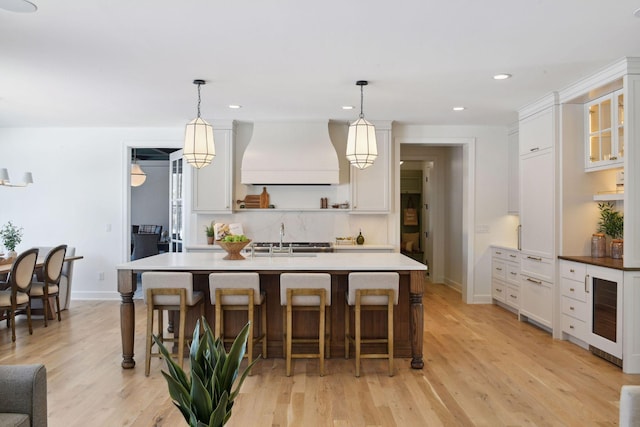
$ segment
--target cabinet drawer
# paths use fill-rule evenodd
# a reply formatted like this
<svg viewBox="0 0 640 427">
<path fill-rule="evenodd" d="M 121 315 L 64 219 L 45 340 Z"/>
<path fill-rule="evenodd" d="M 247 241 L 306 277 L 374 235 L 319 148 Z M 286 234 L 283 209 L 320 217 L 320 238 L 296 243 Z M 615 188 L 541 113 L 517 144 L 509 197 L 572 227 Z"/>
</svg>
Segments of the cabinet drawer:
<svg viewBox="0 0 640 427">
<path fill-rule="evenodd" d="M 519 251 L 515 250 L 507 249 L 499 247 L 492 247 L 492 257 L 507 261 L 512 261 L 517 262 L 519 259 Z"/>
<path fill-rule="evenodd" d="M 570 316 L 562 314 L 562 331 L 579 339 L 586 342 L 587 340 L 587 331 L 586 322 L 582 321 Z"/>
<path fill-rule="evenodd" d="M 520 293 L 521 297 L 520 310 L 521 314 L 525 315 L 547 327 L 551 328 L 552 320 L 552 308 L 553 302 L 552 287 L 551 283 L 523 275 L 521 275 L 521 280 Z"/>
<path fill-rule="evenodd" d="M 506 264 L 506 280 L 510 285 L 514 285 L 518 288 L 520 283 L 519 281 L 519 277 L 520 269 L 519 265 L 511 263 L 507 263 L 509 264 Z"/>
<path fill-rule="evenodd" d="M 560 272 L 561 276 L 566 278 L 578 281 L 582 281 L 585 279 L 587 267 L 585 264 L 562 260 L 560 263 Z"/>
<path fill-rule="evenodd" d="M 492 262 L 492 277 L 495 278 L 503 280 L 507 279 L 506 278 L 506 269 L 507 271 L 506 263 L 503 261 L 498 260 L 494 259 Z"/>
<path fill-rule="evenodd" d="M 505 301 L 505 302 L 513 307 L 518 308 L 520 304 L 519 299 L 520 295 L 519 288 L 517 287 L 507 286 L 506 290 Z"/>
<path fill-rule="evenodd" d="M 541 279 L 549 282 L 553 281 L 553 264 L 550 258 L 536 256 L 532 255 L 522 254 L 521 259 L 521 273 L 527 275 Z"/>
<path fill-rule="evenodd" d="M 506 286 L 503 282 L 494 280 L 492 284 L 492 297 L 497 300 L 504 302 L 505 300 L 505 294 L 507 293 Z"/>
<path fill-rule="evenodd" d="M 566 296 L 562 296 L 562 312 L 564 315 L 568 315 L 582 321 L 587 321 L 587 306 L 586 302 L 575 300 Z"/>
<path fill-rule="evenodd" d="M 586 298 L 585 285 L 584 281 L 577 281 L 568 279 L 565 277 L 561 277 L 561 292 L 563 296 L 567 296 L 574 299 L 579 301 L 586 302 Z"/>
</svg>

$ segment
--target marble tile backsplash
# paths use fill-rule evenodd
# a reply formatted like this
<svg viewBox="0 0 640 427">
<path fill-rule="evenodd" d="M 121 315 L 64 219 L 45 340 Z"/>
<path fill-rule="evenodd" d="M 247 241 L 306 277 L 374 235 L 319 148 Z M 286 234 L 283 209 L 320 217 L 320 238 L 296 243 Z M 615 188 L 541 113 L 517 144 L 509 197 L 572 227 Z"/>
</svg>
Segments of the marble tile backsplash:
<svg viewBox="0 0 640 427">
<path fill-rule="evenodd" d="M 345 212 L 293 212 L 271 211 L 259 211 L 243 212 L 231 215 L 197 215 L 196 228 L 190 232 L 192 239 L 187 244 L 206 244 L 205 226 L 209 225 L 212 221 L 226 223 L 237 222 L 242 223 L 245 235 L 256 241 L 268 241 L 277 242 L 280 238 L 280 224 L 284 224 L 285 232 L 284 241 L 329 242 L 335 242 L 335 237 L 357 236 L 361 229 L 366 243 L 371 244 L 387 244 L 387 238 L 388 220 L 387 215 L 351 215 Z"/>
</svg>

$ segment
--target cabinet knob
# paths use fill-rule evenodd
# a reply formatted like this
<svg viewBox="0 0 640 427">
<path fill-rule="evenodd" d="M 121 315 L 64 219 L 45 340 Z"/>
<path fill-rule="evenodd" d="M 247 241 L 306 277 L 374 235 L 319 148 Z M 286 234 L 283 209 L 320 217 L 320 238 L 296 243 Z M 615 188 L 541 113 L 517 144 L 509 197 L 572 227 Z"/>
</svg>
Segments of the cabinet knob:
<svg viewBox="0 0 640 427">
<path fill-rule="evenodd" d="M 574 326 L 572 325 L 569 326 L 570 329 L 574 329 Z"/>
<path fill-rule="evenodd" d="M 574 311 L 572 310 L 574 310 L 576 309 L 572 306 L 571 305 L 570 310 Z"/>
<path fill-rule="evenodd" d="M 503 253 L 499 251 L 496 251 L 496 255 L 497 254 L 499 255 Z"/>
<path fill-rule="evenodd" d="M 497 267 L 496 270 L 498 271 L 502 271 L 502 268 Z"/>
<path fill-rule="evenodd" d="M 570 272 L 573 273 L 576 271 L 574 269 L 570 269 Z"/>
<path fill-rule="evenodd" d="M 517 295 L 510 294 L 510 297 L 516 299 L 517 299 Z"/>
<path fill-rule="evenodd" d="M 533 147 L 535 148 L 531 148 L 530 151 L 531 152 L 538 151 L 539 149 L 539 147 Z"/>
<path fill-rule="evenodd" d="M 575 289 L 573 288 L 568 289 L 571 291 L 569 292 L 575 292 Z"/>
</svg>

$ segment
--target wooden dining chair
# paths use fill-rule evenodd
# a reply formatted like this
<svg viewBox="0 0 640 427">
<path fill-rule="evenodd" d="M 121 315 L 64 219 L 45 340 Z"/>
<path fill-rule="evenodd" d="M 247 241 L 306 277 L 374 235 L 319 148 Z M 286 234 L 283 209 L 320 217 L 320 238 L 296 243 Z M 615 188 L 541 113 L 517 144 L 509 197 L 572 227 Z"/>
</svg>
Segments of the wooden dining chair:
<svg viewBox="0 0 640 427">
<path fill-rule="evenodd" d="M 61 278 L 64 259 L 66 255 L 67 245 L 60 245 L 53 248 L 46 256 L 43 267 L 43 282 L 33 282 L 29 291 L 30 305 L 32 300 L 38 299 L 42 301 L 44 317 L 44 326 L 48 327 L 48 318 L 51 307 L 49 303 L 49 298 L 55 297 L 58 321 L 61 321 L 59 293 L 59 286 Z"/>
<path fill-rule="evenodd" d="M 29 334 L 33 333 L 31 318 L 30 302 L 28 293 L 31 287 L 32 279 L 38 254 L 38 248 L 33 248 L 22 253 L 17 257 L 12 266 L 7 283 L 0 283 L 0 296 L 0 311 L 7 311 L 7 326 L 11 325 L 12 333 L 12 341 L 16 342 L 15 327 L 16 310 L 20 309 L 26 309 L 28 322 Z"/>
</svg>

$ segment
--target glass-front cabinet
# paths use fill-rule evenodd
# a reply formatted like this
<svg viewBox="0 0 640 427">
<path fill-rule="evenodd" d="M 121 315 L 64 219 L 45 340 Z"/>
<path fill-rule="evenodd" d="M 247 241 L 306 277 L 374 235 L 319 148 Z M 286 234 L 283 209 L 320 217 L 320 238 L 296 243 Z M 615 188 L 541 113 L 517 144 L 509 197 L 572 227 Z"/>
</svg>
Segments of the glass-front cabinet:
<svg viewBox="0 0 640 427">
<path fill-rule="evenodd" d="M 586 118 L 585 122 L 587 126 L 586 133 L 586 149 L 585 170 L 590 171 L 621 167 L 624 159 L 624 95 L 621 89 L 586 104 L 585 109 Z"/>
</svg>

